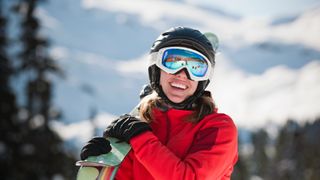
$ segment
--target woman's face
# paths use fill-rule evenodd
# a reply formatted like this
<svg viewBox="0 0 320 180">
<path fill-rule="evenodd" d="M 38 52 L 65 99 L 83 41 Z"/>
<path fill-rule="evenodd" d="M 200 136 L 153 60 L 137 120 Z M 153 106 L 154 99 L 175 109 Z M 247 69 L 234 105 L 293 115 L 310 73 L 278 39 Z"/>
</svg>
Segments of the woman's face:
<svg viewBox="0 0 320 180">
<path fill-rule="evenodd" d="M 199 81 L 195 81 L 188 79 L 188 78 L 185 71 L 181 71 L 177 74 L 171 74 L 164 72 L 166 71 L 161 70 L 160 77 L 160 84 L 162 87 L 162 89 L 165 94 L 169 99 L 170 100 L 175 103 L 179 103 L 182 102 L 190 96 L 193 95 L 197 88 L 198 82 Z"/>
</svg>

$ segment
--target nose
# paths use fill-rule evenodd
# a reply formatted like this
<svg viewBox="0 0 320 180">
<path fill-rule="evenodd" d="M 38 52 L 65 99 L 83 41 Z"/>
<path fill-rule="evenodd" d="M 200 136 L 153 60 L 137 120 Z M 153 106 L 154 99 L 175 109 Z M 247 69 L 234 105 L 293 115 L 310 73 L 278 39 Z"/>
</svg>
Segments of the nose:
<svg viewBox="0 0 320 180">
<path fill-rule="evenodd" d="M 185 79 L 188 79 L 188 77 L 186 73 L 187 73 L 186 70 L 187 69 L 183 69 L 179 71 L 174 75 L 177 77 Z"/>
</svg>

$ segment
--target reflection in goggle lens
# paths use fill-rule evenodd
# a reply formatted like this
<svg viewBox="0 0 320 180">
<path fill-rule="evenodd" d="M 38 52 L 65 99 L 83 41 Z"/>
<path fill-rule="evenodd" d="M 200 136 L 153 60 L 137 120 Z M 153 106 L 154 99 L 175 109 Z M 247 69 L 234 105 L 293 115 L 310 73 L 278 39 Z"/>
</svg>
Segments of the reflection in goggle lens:
<svg viewBox="0 0 320 180">
<path fill-rule="evenodd" d="M 180 49 L 169 49 L 164 52 L 162 59 L 162 65 L 171 70 L 177 70 L 181 68 L 182 67 L 186 67 L 189 72 L 198 77 L 204 77 L 206 74 L 208 68 L 208 64 L 206 60 L 200 55 L 194 52 L 189 51 Z"/>
</svg>

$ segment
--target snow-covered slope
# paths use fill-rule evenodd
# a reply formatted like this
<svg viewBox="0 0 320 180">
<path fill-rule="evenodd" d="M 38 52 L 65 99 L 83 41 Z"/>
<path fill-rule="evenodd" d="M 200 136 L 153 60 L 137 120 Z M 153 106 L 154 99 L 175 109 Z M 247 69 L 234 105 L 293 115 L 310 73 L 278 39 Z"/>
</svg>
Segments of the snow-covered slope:
<svg viewBox="0 0 320 180">
<path fill-rule="evenodd" d="M 64 114 L 64 123 L 74 123 L 85 120 L 94 114 L 108 113 L 116 116 L 130 111 L 138 101 L 138 94 L 143 84 L 147 83 L 146 56 L 153 41 L 162 31 L 174 26 L 182 25 L 194 27 L 206 31 L 214 32 L 219 36 L 221 44 L 220 53 L 217 57 L 217 63 L 214 80 L 208 89 L 212 91 L 215 99 L 221 111 L 231 115 L 239 126 L 246 126 L 250 127 L 261 126 L 269 121 L 281 122 L 291 117 L 303 120 L 310 119 L 320 115 L 319 102 L 314 100 L 320 98 L 320 49 L 319 24 L 320 20 L 319 7 L 310 10 L 285 23 L 273 24 L 268 21 L 261 21 L 231 17 L 220 12 L 181 2 L 173 1 L 156 1 L 142 0 L 138 1 L 122 0 L 113 1 L 105 0 L 70 0 L 66 1 L 52 1 L 41 8 L 39 15 L 46 24 L 46 33 L 51 37 L 54 45 L 51 50 L 51 54 L 57 59 L 66 72 L 67 78 L 63 80 L 55 78 L 56 86 L 55 101 L 58 107 L 62 109 Z"/>
<path fill-rule="evenodd" d="M 317 7 L 313 8 L 297 17 L 295 20 L 289 23 L 282 24 L 275 26 L 271 26 L 271 34 L 272 32 L 271 38 L 276 38 L 282 40 L 287 43 L 300 44 L 314 49 L 320 52 L 320 6 Z"/>
</svg>

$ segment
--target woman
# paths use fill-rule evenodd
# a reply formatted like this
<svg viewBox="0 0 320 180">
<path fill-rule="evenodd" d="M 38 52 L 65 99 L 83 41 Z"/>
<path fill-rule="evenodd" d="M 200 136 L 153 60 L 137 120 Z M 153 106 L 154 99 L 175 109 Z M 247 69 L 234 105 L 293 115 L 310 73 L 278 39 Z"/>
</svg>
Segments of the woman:
<svg viewBox="0 0 320 180">
<path fill-rule="evenodd" d="M 233 168 L 237 160 L 237 130 L 231 118 L 224 114 L 218 113 L 210 94 L 205 90 L 210 80 L 215 62 L 215 51 L 206 36 L 197 30 L 185 27 L 177 27 L 164 32 L 154 43 L 151 49 L 149 59 L 149 79 L 153 92 L 142 99 L 140 107 L 140 119 L 129 115 L 125 115 L 116 120 L 105 130 L 104 135 L 117 138 L 130 144 L 132 149 L 121 164 L 115 179 L 172 179 L 176 180 L 201 179 L 230 179 Z M 108 141 L 104 138 L 93 138 L 82 150 L 80 159 L 85 159 L 89 156 L 97 155 L 109 152 L 111 148 Z"/>
</svg>

